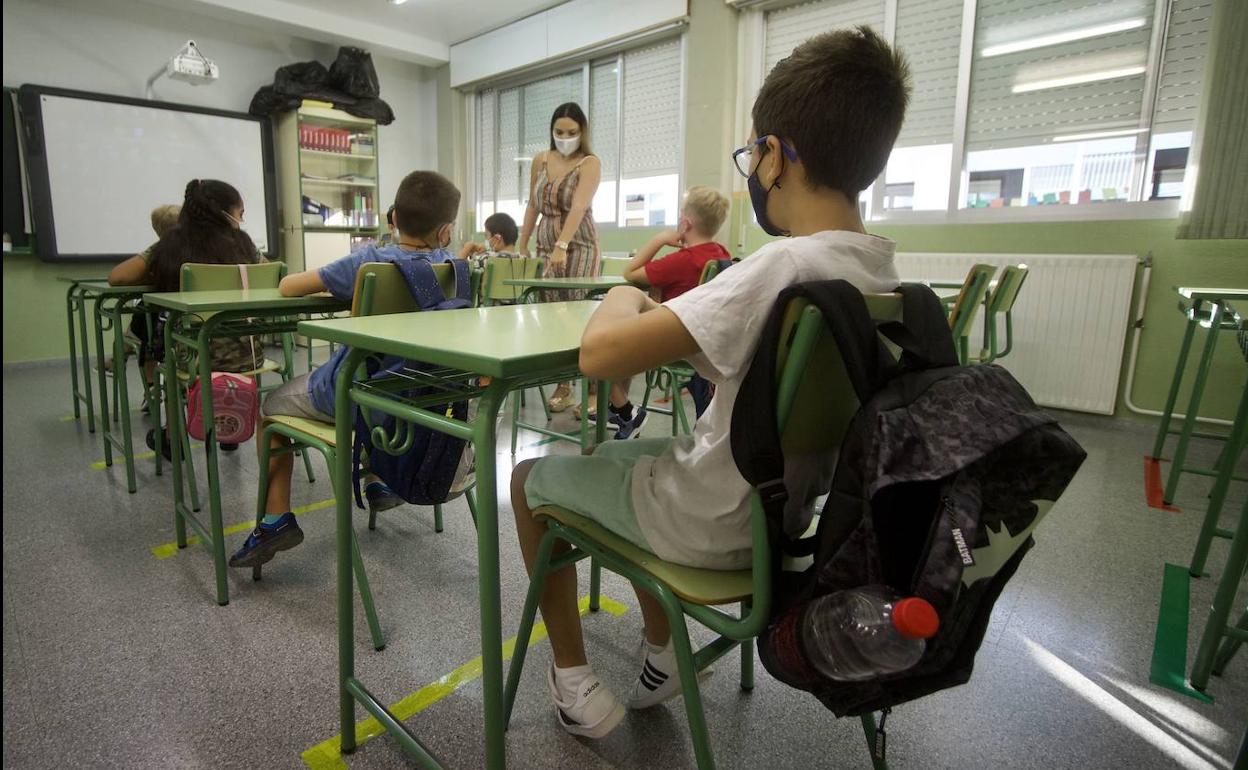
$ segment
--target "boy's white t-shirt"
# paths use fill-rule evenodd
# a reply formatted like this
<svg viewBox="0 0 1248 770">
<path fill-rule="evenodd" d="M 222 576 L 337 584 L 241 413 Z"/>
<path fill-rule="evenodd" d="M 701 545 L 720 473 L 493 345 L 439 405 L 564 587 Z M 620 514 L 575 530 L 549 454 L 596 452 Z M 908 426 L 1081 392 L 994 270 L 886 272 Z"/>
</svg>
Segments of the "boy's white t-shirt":
<svg viewBox="0 0 1248 770">
<path fill-rule="evenodd" d="M 656 554 L 665 560 L 697 567 L 720 569 L 745 569 L 751 562 L 749 486 L 736 467 L 730 445 L 731 417 L 740 385 L 751 364 L 763 328 L 782 289 L 806 281 L 845 279 L 864 293 L 892 292 L 900 283 L 893 263 L 895 243 L 884 238 L 846 231 L 827 231 L 771 242 L 713 280 L 665 303 L 690 333 L 702 351 L 688 359 L 698 373 L 718 386 L 708 409 L 698 421 L 692 436 L 677 438 L 662 456 L 640 456 L 634 465 L 631 495 L 640 528 Z"/>
</svg>

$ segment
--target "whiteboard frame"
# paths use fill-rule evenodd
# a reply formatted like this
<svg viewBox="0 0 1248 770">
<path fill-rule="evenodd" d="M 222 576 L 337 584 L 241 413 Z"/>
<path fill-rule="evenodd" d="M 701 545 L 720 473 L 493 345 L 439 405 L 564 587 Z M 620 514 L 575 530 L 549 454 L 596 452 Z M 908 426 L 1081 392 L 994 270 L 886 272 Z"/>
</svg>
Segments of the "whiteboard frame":
<svg viewBox="0 0 1248 770">
<path fill-rule="evenodd" d="M 280 257 L 280 213 L 278 209 L 273 129 L 270 119 L 249 114 L 190 105 L 28 84 L 24 84 L 18 90 L 20 127 L 24 133 L 25 157 L 29 175 L 30 203 L 33 214 L 36 251 L 41 260 L 48 262 L 120 262 L 134 254 L 92 253 L 63 254 L 58 251 L 55 236 L 55 225 L 44 133 L 41 96 L 45 95 L 208 115 L 255 122 L 261 133 L 261 143 L 268 249 L 265 255 L 271 258 Z"/>
</svg>

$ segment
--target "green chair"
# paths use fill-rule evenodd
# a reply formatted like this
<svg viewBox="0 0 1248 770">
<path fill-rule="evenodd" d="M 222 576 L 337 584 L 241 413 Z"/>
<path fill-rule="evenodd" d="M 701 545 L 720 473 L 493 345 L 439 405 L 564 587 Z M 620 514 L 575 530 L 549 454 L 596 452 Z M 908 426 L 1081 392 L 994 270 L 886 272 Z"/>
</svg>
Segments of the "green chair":
<svg viewBox="0 0 1248 770">
<path fill-rule="evenodd" d="M 244 288 L 242 271 L 246 271 L 248 287 L 256 289 L 275 289 L 286 274 L 286 263 L 275 261 L 244 265 L 201 264 L 193 263 L 184 264 L 180 276 L 180 291 L 240 290 Z M 293 378 L 293 335 L 288 332 L 281 335 L 283 362 L 279 363 L 267 358 L 255 369 L 239 373 L 255 378 L 259 392 L 263 394 L 276 389 Z M 188 362 L 178 368 L 178 375 L 184 398 L 193 380 L 194 363 Z M 196 486 L 193 465 L 190 461 L 189 438 L 183 435 L 184 446 L 183 457 L 187 459 L 186 472 L 193 493 Z M 309 456 L 301 452 L 309 482 L 316 480 Z M 265 373 L 278 373 L 281 381 L 265 386 L 262 378 Z M 157 425 L 157 447 L 162 445 L 162 428 Z M 160 452 L 156 459 L 158 474 L 160 470 Z M 157 399 L 164 390 L 156 388 Z M 197 501 L 192 508 L 199 510 Z M 158 368 L 158 378 L 162 371 Z"/>
<path fill-rule="evenodd" d="M 996 270 L 995 266 L 988 264 L 975 264 L 970 270 L 957 295 L 952 299 L 948 314 L 949 322 L 957 349 L 960 362 L 964 365 L 969 364 L 969 338 L 975 317 L 989 290 L 992 277 Z"/>
<path fill-rule="evenodd" d="M 631 260 L 627 258 L 613 257 L 601 257 L 600 276 L 623 276 L 626 268 Z"/>
<path fill-rule="evenodd" d="M 1029 272 L 1027 265 L 1007 265 L 1002 271 L 995 288 L 990 290 L 985 301 L 984 342 L 978 357 L 973 360 L 977 363 L 990 363 L 1008 355 L 1013 347 L 1012 320 L 1012 310 L 1022 286 Z M 998 319 L 1004 316 L 1005 334 L 1005 348 L 999 348 Z"/>
<path fill-rule="evenodd" d="M 505 719 L 509 720 L 539 600 L 547 574 L 590 556 L 608 569 L 636 583 L 662 603 L 671 626 L 686 711 L 699 769 L 706 770 L 714 766 L 696 673 L 740 644 L 741 650 L 741 688 L 753 688 L 753 640 L 765 630 L 772 606 L 772 552 L 760 496 L 756 489 L 751 492 L 752 568 L 730 572 L 693 568 L 666 562 L 620 538 L 586 517 L 558 507 L 543 507 L 534 512 L 549 526 L 540 545 L 515 644 L 504 697 Z M 776 367 L 780 374 L 777 396 L 777 416 L 786 453 L 822 453 L 836 450 L 858 406 L 831 335 L 826 333 L 821 314 L 802 299 L 789 306 Z M 899 320 L 902 305 L 899 295 L 867 295 L 868 310 L 876 320 Z M 695 652 L 691 644 L 684 616 L 692 618 L 720 636 Z M 869 750 L 875 741 L 875 723 L 872 714 L 861 716 Z M 552 559 L 552 549 L 557 539 L 573 545 L 571 551 Z M 740 603 L 739 616 L 719 607 Z M 886 766 L 872 757 L 877 770 Z"/>
<path fill-rule="evenodd" d="M 337 450 L 335 425 L 282 414 L 264 418 L 259 443 L 259 490 L 257 504 L 257 526 L 263 517 L 267 495 L 269 461 L 274 453 L 285 454 L 303 449 L 313 449 L 321 453 L 330 468 L 334 466 Z M 365 263 L 356 275 L 351 316 L 360 316 L 418 312 L 420 308 L 413 298 L 399 270 L 391 263 Z M 381 651 L 385 644 L 380 628 L 370 587 L 354 531 L 351 542 L 353 569 L 375 648 Z M 435 265 L 434 270 L 447 296 L 454 296 L 455 278 L 452 265 Z M 435 532 L 443 532 L 442 505 L 434 505 Z M 271 438 L 276 435 L 286 437 L 292 443 L 287 447 L 273 450 Z M 376 528 L 376 514 L 370 511 L 368 527 L 371 531 Z M 475 521 L 475 508 L 470 490 L 466 496 Z M 253 568 L 253 577 L 258 580 L 261 576 L 261 569 Z M 350 494 L 349 490 L 335 490 L 335 495 Z"/>
<path fill-rule="evenodd" d="M 531 257 L 509 257 L 493 256 L 486 259 L 485 270 L 482 278 L 480 294 L 482 305 L 509 304 L 517 302 L 523 292 L 523 287 L 505 285 L 503 281 L 511 279 L 534 278 L 539 270 L 539 260 Z"/>
</svg>

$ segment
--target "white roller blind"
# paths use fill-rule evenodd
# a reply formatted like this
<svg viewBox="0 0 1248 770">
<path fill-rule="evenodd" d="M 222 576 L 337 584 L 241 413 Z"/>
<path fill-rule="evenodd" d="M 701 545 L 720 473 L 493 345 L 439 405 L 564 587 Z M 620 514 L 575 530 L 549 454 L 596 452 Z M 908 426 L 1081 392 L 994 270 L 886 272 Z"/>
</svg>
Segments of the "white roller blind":
<svg viewBox="0 0 1248 770">
<path fill-rule="evenodd" d="M 498 112 L 498 137 L 497 164 L 498 182 L 496 187 L 498 200 L 521 200 L 520 190 L 522 186 L 519 180 L 522 167 L 517 158 L 520 153 L 519 141 L 520 115 L 520 90 L 514 88 L 500 92 Z"/>
<path fill-rule="evenodd" d="M 810 37 L 823 32 L 863 25 L 869 26 L 882 35 L 884 31 L 884 0 L 817 0 L 766 13 L 765 27 L 765 65 L 767 73 L 782 59 L 788 56 L 796 46 Z"/>
<path fill-rule="evenodd" d="M 898 0 L 895 45 L 909 60 L 912 79 L 912 94 L 905 120 L 897 141 L 896 146 L 909 146 L 951 143 L 954 122 L 963 0 Z"/>
<path fill-rule="evenodd" d="M 619 103 L 619 90 L 618 86 L 619 68 L 617 59 L 613 58 L 607 61 L 594 64 L 591 68 L 591 81 L 589 115 L 591 148 L 602 162 L 602 179 L 615 179 L 618 164 L 619 142 L 618 132 Z"/>
<path fill-rule="evenodd" d="M 1213 8 L 1212 0 L 1173 0 L 1166 38 L 1159 90 L 1155 105 L 1153 133 L 1188 131 L 1193 129 L 1198 111 L 1210 20 Z"/>
<path fill-rule="evenodd" d="M 1153 11 L 1152 0 L 982 0 L 978 3 L 967 140 L 968 150 L 1040 144 L 1058 135 L 1076 132 L 1133 128 L 1139 124 Z M 1027 50 L 984 56 L 995 47 L 1034 44 Z M 1082 39 L 1061 41 L 1063 37 L 1099 30 L 1118 29 Z M 1083 82 L 1072 82 L 1111 72 L 1123 73 L 1115 77 Z"/>
<path fill-rule="evenodd" d="M 530 158 L 539 152 L 549 149 L 551 141 L 551 117 L 556 107 L 566 102 L 581 102 L 583 97 L 582 73 L 579 69 L 573 72 L 547 78 L 525 85 L 522 92 L 524 120 L 523 145 L 523 155 Z"/>
<path fill-rule="evenodd" d="M 476 178 L 477 184 L 476 193 L 479 200 L 493 202 L 495 192 L 497 152 L 497 91 L 490 89 L 478 93 L 476 100 L 477 109 L 476 120 L 477 141 L 476 146 Z"/>
<path fill-rule="evenodd" d="M 624 56 L 623 99 L 624 118 L 621 168 L 624 179 L 679 173 L 680 148 L 682 140 L 680 128 L 681 75 L 680 44 L 678 39 L 651 47 L 628 52 Z"/>
</svg>

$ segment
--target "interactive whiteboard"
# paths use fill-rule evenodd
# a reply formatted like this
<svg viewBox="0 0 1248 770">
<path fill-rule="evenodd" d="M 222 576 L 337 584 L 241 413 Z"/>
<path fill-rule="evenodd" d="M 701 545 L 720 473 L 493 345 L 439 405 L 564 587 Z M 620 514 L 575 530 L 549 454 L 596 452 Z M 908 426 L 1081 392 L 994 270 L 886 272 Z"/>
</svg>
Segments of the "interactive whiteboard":
<svg viewBox="0 0 1248 770">
<path fill-rule="evenodd" d="M 245 206 L 244 227 L 260 250 L 268 253 L 277 240 L 271 128 L 267 120 L 239 113 L 24 85 L 20 91 L 38 253 L 48 261 L 121 259 L 143 250 L 156 240 L 148 216 L 154 206 L 181 202 L 189 179 L 215 177 L 238 188 Z"/>
</svg>

